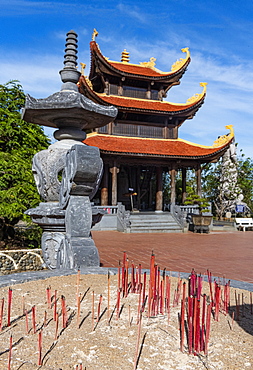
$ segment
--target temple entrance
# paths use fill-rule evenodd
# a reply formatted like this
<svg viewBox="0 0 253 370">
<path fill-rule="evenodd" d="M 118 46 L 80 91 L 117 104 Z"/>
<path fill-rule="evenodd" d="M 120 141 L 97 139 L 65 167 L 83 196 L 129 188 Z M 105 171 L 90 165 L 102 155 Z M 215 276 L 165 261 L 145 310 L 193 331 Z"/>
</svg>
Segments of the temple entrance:
<svg viewBox="0 0 253 370">
<path fill-rule="evenodd" d="M 132 211 L 155 211 L 155 204 L 156 182 L 156 171 L 154 166 L 129 166 L 124 165 L 120 169 L 118 176 L 118 201 L 125 205 L 126 209 Z"/>
</svg>

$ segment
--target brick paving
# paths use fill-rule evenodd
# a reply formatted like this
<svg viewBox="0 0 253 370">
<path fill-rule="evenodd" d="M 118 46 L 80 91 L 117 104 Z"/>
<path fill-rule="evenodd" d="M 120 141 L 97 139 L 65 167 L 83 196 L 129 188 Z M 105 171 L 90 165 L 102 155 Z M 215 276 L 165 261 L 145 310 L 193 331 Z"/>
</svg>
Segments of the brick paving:
<svg viewBox="0 0 253 370">
<path fill-rule="evenodd" d="M 153 233 L 127 234 L 114 231 L 93 231 L 92 235 L 99 251 L 102 267 L 118 267 L 119 260 L 122 260 L 123 251 L 127 251 L 128 259 L 136 264 L 141 263 L 143 268 L 149 268 L 149 262 L 152 249 L 156 257 L 156 262 L 162 270 L 164 267 L 168 271 L 190 272 L 193 267 L 197 273 L 205 274 L 207 269 L 212 272 L 213 276 L 225 277 L 231 279 L 253 283 L 253 232 L 249 231 L 243 232 L 236 231 L 232 232 L 212 232 L 209 234 L 195 234 L 190 232 L 184 233 Z"/>
</svg>

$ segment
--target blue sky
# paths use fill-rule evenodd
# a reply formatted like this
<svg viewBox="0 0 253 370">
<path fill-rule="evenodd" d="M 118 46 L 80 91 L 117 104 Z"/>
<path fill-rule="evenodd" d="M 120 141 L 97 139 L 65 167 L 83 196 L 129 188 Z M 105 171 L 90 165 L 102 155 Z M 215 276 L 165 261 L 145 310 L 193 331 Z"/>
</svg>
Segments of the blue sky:
<svg viewBox="0 0 253 370">
<path fill-rule="evenodd" d="M 156 67 L 167 72 L 175 61 L 184 56 L 180 49 L 189 46 L 192 60 L 179 86 L 173 87 L 169 93 L 167 101 L 182 103 L 195 94 L 202 92 L 198 82 L 208 82 L 206 102 L 192 120 L 187 120 L 180 129 L 179 134 L 181 138 L 205 145 L 211 145 L 218 136 L 227 133 L 224 125 L 233 124 L 239 148 L 248 156 L 253 157 L 253 39 L 252 35 L 253 23 L 253 0 L 238 1 L 218 0 L 200 0 L 128 1 L 97 0 L 81 1 L 71 0 L 54 1 L 0 0 L 0 84 L 15 79 L 20 80 L 25 92 L 37 98 L 44 98 L 59 90 L 62 84 L 58 73 L 62 68 L 66 32 L 73 29 L 78 33 L 79 41 L 78 62 L 87 63 L 86 74 L 88 74 L 90 61 L 89 44 L 94 26 L 99 31 L 97 41 L 104 55 L 112 60 L 120 60 L 121 52 L 125 47 L 130 54 L 130 60 L 133 64 L 149 60 L 150 56 L 157 58 Z"/>
</svg>

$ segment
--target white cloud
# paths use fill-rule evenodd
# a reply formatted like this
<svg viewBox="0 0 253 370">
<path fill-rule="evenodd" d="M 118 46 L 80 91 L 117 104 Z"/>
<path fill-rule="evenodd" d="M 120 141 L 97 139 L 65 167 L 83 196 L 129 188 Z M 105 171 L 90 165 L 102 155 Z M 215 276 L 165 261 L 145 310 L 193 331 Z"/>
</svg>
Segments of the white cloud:
<svg viewBox="0 0 253 370">
<path fill-rule="evenodd" d="M 117 9 L 125 15 L 126 15 L 137 20 L 142 23 L 146 23 L 147 22 L 146 17 L 144 14 L 143 9 L 141 9 L 136 6 L 129 6 L 122 3 L 121 3 L 117 5 Z"/>
</svg>

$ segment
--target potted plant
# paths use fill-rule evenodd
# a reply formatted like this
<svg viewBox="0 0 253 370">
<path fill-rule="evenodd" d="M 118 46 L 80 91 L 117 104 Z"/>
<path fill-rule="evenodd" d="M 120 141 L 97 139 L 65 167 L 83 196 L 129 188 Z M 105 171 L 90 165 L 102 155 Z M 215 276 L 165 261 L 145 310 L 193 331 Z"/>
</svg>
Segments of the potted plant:
<svg viewBox="0 0 253 370">
<path fill-rule="evenodd" d="M 191 194 L 186 198 L 185 203 L 187 205 L 198 205 L 199 214 L 193 214 L 193 212 L 190 216 L 191 221 L 189 227 L 190 231 L 203 233 L 201 232 L 209 233 L 209 227 L 212 221 L 212 215 L 206 215 L 204 214 L 209 212 L 208 206 L 209 208 L 209 204 L 207 200 L 195 194 Z"/>
</svg>

